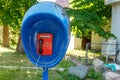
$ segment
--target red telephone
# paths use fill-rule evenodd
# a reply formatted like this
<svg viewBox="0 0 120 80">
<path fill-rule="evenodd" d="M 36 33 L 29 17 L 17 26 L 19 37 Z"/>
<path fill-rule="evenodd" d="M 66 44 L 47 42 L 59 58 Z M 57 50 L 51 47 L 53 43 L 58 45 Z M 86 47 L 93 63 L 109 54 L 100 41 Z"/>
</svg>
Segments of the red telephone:
<svg viewBox="0 0 120 80">
<path fill-rule="evenodd" d="M 37 35 L 37 52 L 39 55 L 48 56 L 52 55 L 52 43 L 53 35 L 48 33 L 40 33 L 38 34 Z"/>
</svg>

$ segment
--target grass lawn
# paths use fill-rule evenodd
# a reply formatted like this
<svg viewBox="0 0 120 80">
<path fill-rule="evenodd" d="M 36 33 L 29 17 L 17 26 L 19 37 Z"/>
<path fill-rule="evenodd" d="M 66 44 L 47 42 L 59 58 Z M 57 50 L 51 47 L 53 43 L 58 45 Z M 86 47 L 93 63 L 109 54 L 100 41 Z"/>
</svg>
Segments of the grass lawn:
<svg viewBox="0 0 120 80">
<path fill-rule="evenodd" d="M 40 70 L 32 69 L 17 69 L 11 68 L 13 69 L 0 68 L 0 80 L 42 80 L 42 70 L 38 69 Z M 21 54 L 14 51 L 14 49 L 12 49 L 4 48 L 0 47 L 0 66 L 23 66 L 30 67 L 34 67 L 34 65 L 30 62 L 25 54 Z M 69 79 L 65 76 L 69 76 L 69 74 L 68 74 L 66 69 L 69 67 L 75 65 L 72 62 L 68 61 L 67 61 L 63 59 L 56 67 L 59 68 L 65 68 L 65 72 L 62 72 L 65 73 L 64 76 L 61 74 L 63 73 L 56 70 L 49 70 L 49 80 L 71 80 Z M 65 77 L 67 78 L 64 78 Z"/>
<path fill-rule="evenodd" d="M 10 69 L 4 68 L 0 68 L 0 80 L 42 80 L 42 70 L 38 69 L 40 70 L 32 69 L 18 69 L 20 68 L 16 69 L 12 68 Z M 4 48 L 0 47 L 0 66 L 21 66 L 34 67 L 34 65 L 30 62 L 25 54 L 21 54 L 14 51 L 14 49 L 12 49 Z M 49 73 L 49 80 L 81 80 L 79 79 L 75 76 L 74 76 L 68 74 L 68 70 L 67 70 L 70 66 L 74 66 L 75 65 L 71 62 L 64 59 L 60 62 L 61 63 L 57 65 L 56 68 L 62 68 L 66 69 L 62 72 L 57 70 L 51 70 L 50 68 Z M 99 73 L 96 73 L 91 69 L 87 75 L 87 77 L 83 80 L 103 80 L 102 77 L 103 76 Z"/>
</svg>

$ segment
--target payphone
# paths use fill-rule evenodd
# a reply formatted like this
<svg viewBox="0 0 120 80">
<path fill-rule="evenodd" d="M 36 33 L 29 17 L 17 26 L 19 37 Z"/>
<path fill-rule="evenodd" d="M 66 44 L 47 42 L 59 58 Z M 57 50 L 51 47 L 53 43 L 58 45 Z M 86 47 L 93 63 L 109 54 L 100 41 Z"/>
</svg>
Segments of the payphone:
<svg viewBox="0 0 120 80">
<path fill-rule="evenodd" d="M 67 50 L 70 38 L 70 30 L 69 19 L 64 9 L 59 5 L 53 2 L 43 1 L 44 2 L 40 2 L 34 5 L 26 12 L 22 21 L 21 35 L 23 47 L 28 58 L 35 66 L 43 68 L 43 80 L 48 80 L 48 68 L 50 68 L 56 66 L 63 58 Z"/>
</svg>

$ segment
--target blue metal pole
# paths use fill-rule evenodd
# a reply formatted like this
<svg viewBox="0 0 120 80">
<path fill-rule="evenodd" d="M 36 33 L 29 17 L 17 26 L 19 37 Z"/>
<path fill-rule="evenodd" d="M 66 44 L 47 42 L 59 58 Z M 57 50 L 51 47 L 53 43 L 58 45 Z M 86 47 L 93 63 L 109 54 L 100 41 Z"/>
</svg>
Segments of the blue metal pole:
<svg viewBox="0 0 120 80">
<path fill-rule="evenodd" d="M 43 68 L 43 79 L 41 80 L 48 80 L 48 68 Z"/>
</svg>

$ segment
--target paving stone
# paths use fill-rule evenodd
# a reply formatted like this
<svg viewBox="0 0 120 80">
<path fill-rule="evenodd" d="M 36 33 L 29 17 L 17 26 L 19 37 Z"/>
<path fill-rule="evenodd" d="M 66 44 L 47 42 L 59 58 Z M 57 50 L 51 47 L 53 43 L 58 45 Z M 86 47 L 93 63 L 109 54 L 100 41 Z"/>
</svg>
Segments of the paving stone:
<svg viewBox="0 0 120 80">
<path fill-rule="evenodd" d="M 83 65 L 79 65 L 77 66 L 73 66 L 68 69 L 69 73 L 69 74 L 74 75 L 80 78 L 80 79 L 84 79 L 85 78 L 88 71 L 88 70 L 87 66 Z"/>
</svg>

